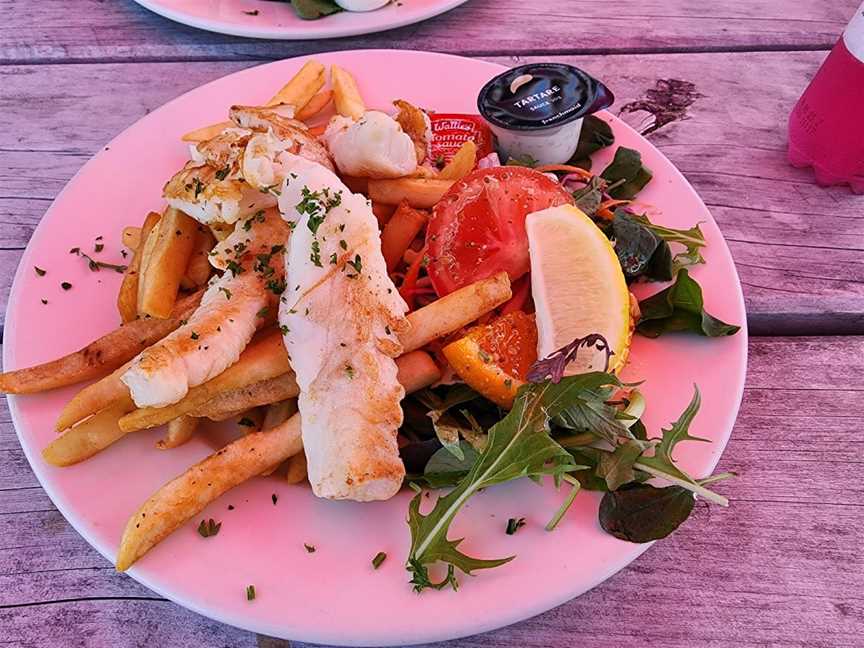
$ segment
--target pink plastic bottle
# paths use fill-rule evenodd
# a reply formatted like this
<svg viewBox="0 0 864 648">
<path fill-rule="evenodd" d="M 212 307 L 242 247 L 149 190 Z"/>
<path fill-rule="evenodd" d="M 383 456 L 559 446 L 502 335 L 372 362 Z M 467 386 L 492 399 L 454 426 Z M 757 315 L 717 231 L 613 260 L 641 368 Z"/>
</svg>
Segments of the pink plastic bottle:
<svg viewBox="0 0 864 648">
<path fill-rule="evenodd" d="M 790 115 L 788 158 L 795 167 L 813 166 L 818 185 L 849 184 L 855 193 L 864 193 L 864 5 L 863 3 L 801 97 Z"/>
</svg>

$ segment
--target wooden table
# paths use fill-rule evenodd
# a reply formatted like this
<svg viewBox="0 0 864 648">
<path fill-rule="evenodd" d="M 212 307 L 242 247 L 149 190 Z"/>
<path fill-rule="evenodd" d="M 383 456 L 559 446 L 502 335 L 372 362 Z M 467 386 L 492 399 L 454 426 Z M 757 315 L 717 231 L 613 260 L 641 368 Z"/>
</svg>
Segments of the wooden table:
<svg viewBox="0 0 864 648">
<path fill-rule="evenodd" d="M 681 169 L 709 206 L 729 242 L 744 286 L 751 335 L 749 372 L 741 414 L 719 468 L 742 474 L 722 489 L 733 501 L 728 510 L 702 508 L 683 528 L 595 590 L 548 613 L 512 627 L 450 644 L 464 646 L 603 646 L 616 647 L 861 646 L 864 641 L 863 481 L 860 420 L 864 402 L 864 200 L 845 189 L 816 187 L 809 172 L 792 169 L 785 161 L 786 116 L 854 10 L 859 0 L 835 0 L 807 3 L 790 0 L 624 0 L 602 3 L 573 0 L 472 0 L 459 9 L 421 24 L 371 36 L 310 43 L 247 40 L 192 30 L 153 16 L 128 0 L 0 0 L 0 104 L 6 117 L 0 137 L 0 308 L 5 311 L 12 274 L 38 220 L 70 177 L 105 142 L 153 108 L 199 84 L 262 61 L 325 50 L 392 46 L 457 53 L 510 64 L 531 59 L 576 62 L 610 83 L 622 104 L 641 97 L 660 79 L 689 80 L 703 96 L 691 106 L 688 118 L 655 132 L 650 139 Z M 19 646 L 286 646 L 290 644 L 219 625 L 164 600 L 118 573 L 71 529 L 39 486 L 19 448 L 4 401 L 0 423 L 0 644 Z"/>
</svg>

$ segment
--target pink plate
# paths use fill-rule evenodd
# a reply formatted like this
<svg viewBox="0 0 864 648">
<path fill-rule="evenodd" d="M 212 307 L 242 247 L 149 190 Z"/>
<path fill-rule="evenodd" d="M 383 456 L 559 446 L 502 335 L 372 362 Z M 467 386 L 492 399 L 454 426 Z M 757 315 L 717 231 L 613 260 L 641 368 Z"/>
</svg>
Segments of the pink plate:
<svg viewBox="0 0 864 648">
<path fill-rule="evenodd" d="M 143 558 L 129 574 L 159 594 L 213 619 L 268 635 L 317 643 L 359 645 L 392 645 L 436 641 L 483 632 L 530 617 L 565 602 L 610 577 L 649 547 L 620 541 L 604 533 L 597 524 L 598 496 L 584 491 L 555 533 L 544 532 L 543 526 L 565 495 L 549 485 L 540 488 L 527 480 L 491 489 L 475 497 L 457 519 L 452 537 L 467 536 L 462 549 L 481 558 L 517 554 L 515 561 L 474 578 L 463 576 L 461 590 L 413 594 L 403 564 L 410 543 L 406 520 L 408 492 L 383 503 L 362 504 L 316 500 L 306 487 L 290 486 L 276 478 L 258 478 L 225 495 Z M 161 185 L 188 157 L 179 135 L 202 125 L 224 120 L 228 105 L 262 103 L 305 62 L 301 57 L 241 71 L 198 88 L 144 117 L 92 158 L 61 193 L 36 230 L 16 274 L 6 319 L 5 368 L 30 366 L 76 349 L 119 324 L 114 303 L 120 277 L 112 272 L 90 273 L 81 259 L 68 253 L 73 245 L 91 249 L 96 236 L 105 236 L 104 258 L 119 259 L 121 227 L 140 222 L 147 210 L 161 209 Z M 102 554 L 113 561 L 125 521 L 155 489 L 213 450 L 202 435 L 177 450 L 159 451 L 153 448 L 161 430 L 133 434 L 87 462 L 61 470 L 42 463 L 40 451 L 53 437 L 53 421 L 75 389 L 8 399 L 22 447 L 45 490 L 76 530 Z M 683 444 L 677 458 L 688 471 L 702 477 L 713 470 L 729 437 L 739 406 L 745 378 L 747 334 L 744 328 L 736 337 L 711 340 L 689 336 L 668 336 L 654 341 L 636 336 L 625 378 L 645 380 L 646 426 L 654 434 L 683 410 L 698 382 L 704 403 L 691 432 L 713 442 Z M 395 97 L 444 112 L 474 112 L 477 89 L 503 68 L 486 62 L 436 54 L 407 51 L 349 51 L 315 56 L 325 64 L 336 63 L 354 73 L 370 106 L 386 107 Z M 656 219 L 670 226 L 688 227 L 700 221 L 709 244 L 704 254 L 708 263 L 692 271 L 705 290 L 707 308 L 725 322 L 746 323 L 740 284 L 727 246 L 706 207 L 679 172 L 652 145 L 608 113 L 619 144 L 639 149 L 656 176 L 639 198 L 663 211 Z M 219 537 L 203 540 L 195 530 L 201 517 L 222 521 Z M 503 533 L 507 518 L 525 516 L 529 524 L 513 537 Z M 369 561 L 381 550 L 390 558 L 375 572 Z M 254 583 L 258 594 L 255 602 L 246 602 L 245 587 Z M 34 264 L 49 270 L 43 278 L 32 272 Z M 596 163 L 602 167 L 612 154 L 605 150 Z M 304 542 L 317 546 L 316 553 L 306 553 Z M 73 283 L 72 290 L 62 291 L 60 281 Z M 643 296 L 657 287 L 639 286 Z"/>
<path fill-rule="evenodd" d="M 266 2 L 262 0 L 134 0 L 140 5 L 168 19 L 190 26 L 215 32 L 238 36 L 267 39 L 300 40 L 333 38 L 373 33 L 405 26 L 431 18 L 462 4 L 468 0 L 394 0 L 380 9 L 367 12 L 342 12 L 311 21 L 301 19 L 287 2 Z"/>
</svg>

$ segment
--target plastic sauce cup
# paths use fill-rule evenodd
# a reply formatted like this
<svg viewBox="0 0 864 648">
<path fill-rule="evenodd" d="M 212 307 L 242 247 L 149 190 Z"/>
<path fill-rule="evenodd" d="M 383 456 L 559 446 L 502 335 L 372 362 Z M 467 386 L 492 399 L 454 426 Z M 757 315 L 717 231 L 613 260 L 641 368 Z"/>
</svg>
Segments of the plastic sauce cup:
<svg viewBox="0 0 864 648">
<path fill-rule="evenodd" d="M 605 85 L 578 68 L 569 65 L 556 63 L 539 63 L 516 67 L 491 79 L 480 91 L 477 102 L 479 112 L 489 124 L 497 139 L 501 159 L 530 157 L 540 164 L 561 164 L 567 162 L 576 151 L 582 124 L 582 118 L 609 106 L 614 102 L 614 95 Z"/>
</svg>

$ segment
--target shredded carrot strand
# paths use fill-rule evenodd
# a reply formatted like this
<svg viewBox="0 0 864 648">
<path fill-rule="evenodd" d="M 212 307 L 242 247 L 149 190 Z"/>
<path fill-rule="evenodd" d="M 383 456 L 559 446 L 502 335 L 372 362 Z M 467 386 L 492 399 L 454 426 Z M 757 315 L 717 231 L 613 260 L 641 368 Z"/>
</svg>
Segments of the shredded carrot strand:
<svg viewBox="0 0 864 648">
<path fill-rule="evenodd" d="M 601 202 L 596 211 L 596 215 L 607 220 L 612 220 L 614 217 L 614 213 L 610 208 L 631 203 L 631 200 L 619 200 L 612 199 Z"/>
<path fill-rule="evenodd" d="M 410 310 L 413 310 L 416 291 L 416 286 L 425 255 L 428 248 L 424 245 L 411 264 L 406 272 L 405 277 L 399 289 L 399 293 L 406 302 Z"/>
<path fill-rule="evenodd" d="M 591 172 L 576 166 L 559 164 L 551 164 L 536 167 L 535 170 L 542 173 L 559 171 L 560 172 L 565 172 L 579 175 L 588 181 L 594 176 Z"/>
</svg>

